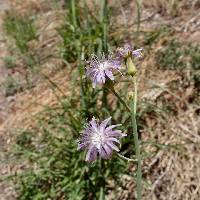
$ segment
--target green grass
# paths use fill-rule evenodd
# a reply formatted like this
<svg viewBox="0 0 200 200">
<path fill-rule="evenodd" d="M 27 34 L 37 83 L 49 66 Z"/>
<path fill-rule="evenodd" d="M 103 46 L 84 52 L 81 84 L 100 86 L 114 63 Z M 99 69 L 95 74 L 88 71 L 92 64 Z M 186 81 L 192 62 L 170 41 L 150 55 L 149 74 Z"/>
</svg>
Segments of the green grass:
<svg viewBox="0 0 200 200">
<path fill-rule="evenodd" d="M 6 16 L 5 17 L 4 24 L 4 28 L 6 33 L 8 37 L 14 44 L 11 50 L 17 52 L 16 54 L 17 58 L 22 60 L 25 67 L 32 72 L 35 72 L 36 67 L 38 63 L 38 57 L 33 50 L 29 46 L 29 42 L 37 39 L 36 31 L 37 32 L 34 22 L 34 18 L 30 16 L 18 16 L 16 12 L 13 10 L 9 12 L 8 12 Z M 9 68 L 10 65 L 11 67 L 12 61 L 7 59 L 6 58 L 5 62 Z"/>
<path fill-rule="evenodd" d="M 71 135 L 72 131 L 65 129 L 68 124 L 68 120 L 64 120 L 63 116 L 54 116 L 55 118 L 49 122 L 48 121 L 49 126 L 40 126 L 42 137 L 40 138 L 37 133 L 37 129 L 30 132 L 23 132 L 21 136 L 17 140 L 17 144 L 15 152 L 17 151 L 20 158 L 25 158 L 38 167 L 34 170 L 31 166 L 27 171 L 22 174 L 18 174 L 13 180 L 17 183 L 19 195 L 18 199 L 22 199 L 26 200 L 33 199 L 68 199 L 72 200 L 85 199 L 98 199 L 99 194 L 99 190 L 102 180 L 101 174 L 99 172 L 99 166 L 98 162 L 92 165 L 89 165 L 84 162 L 84 153 L 77 151 L 77 145 L 75 141 L 76 137 Z M 106 167 L 104 172 L 107 179 L 112 180 L 119 181 L 119 174 L 124 172 L 125 170 L 124 162 L 115 158 L 111 161 L 107 161 L 104 163 Z M 78 136 L 78 129 L 81 130 L 81 124 L 72 123 L 76 127 L 75 130 L 76 136 Z M 52 132 L 54 128 L 62 130 L 56 133 Z M 36 142 L 34 138 L 37 136 Z"/>
<path fill-rule="evenodd" d="M 158 65 L 160 69 L 180 70 L 184 69 L 197 70 L 199 70 L 200 68 L 200 56 L 199 58 L 200 51 L 200 47 L 197 45 L 193 45 L 189 43 L 183 44 L 184 43 L 177 41 L 179 40 L 170 40 L 165 43 L 165 46 L 158 51 L 158 53 L 156 55 L 156 60 Z"/>
<path fill-rule="evenodd" d="M 195 45 L 190 43 L 184 43 L 180 42 L 177 40 L 169 40 L 162 49 L 157 52 L 156 56 L 156 60 L 158 68 L 164 70 L 176 70 L 182 73 L 188 70 L 190 73 L 191 80 L 188 81 L 195 83 L 194 84 L 195 88 L 194 92 L 197 94 L 194 94 L 194 99 L 199 98 L 199 94 L 200 82 L 199 83 L 200 77 L 199 73 L 200 67 L 200 49 L 199 45 Z"/>
<path fill-rule="evenodd" d="M 34 20 L 27 16 L 25 17 L 17 16 L 14 11 L 13 13 L 8 13 L 6 17 L 5 18 L 4 25 L 6 33 L 12 38 L 14 39 L 16 46 L 20 51 L 21 53 L 25 54 L 28 50 L 28 42 L 34 39 L 36 39 L 36 30 L 34 24 Z"/>
<path fill-rule="evenodd" d="M 144 32 L 144 44 L 147 45 L 151 46 L 157 42 L 158 42 L 158 40 L 164 37 L 169 36 L 172 31 L 172 29 L 170 27 L 166 26 L 162 26 L 158 29 L 156 29 L 148 32 Z"/>
<path fill-rule="evenodd" d="M 108 9 L 106 0 L 102 6 L 99 16 L 93 17 L 89 11 L 86 3 L 83 8 L 75 1 L 71 0 L 67 12 L 65 19 L 65 23 L 58 31 L 63 40 L 63 44 L 61 50 L 63 61 L 68 64 L 70 71 L 70 87 L 71 95 L 66 97 L 57 97 L 59 104 L 56 108 L 50 108 L 46 107 L 42 113 L 38 114 L 36 127 L 31 130 L 24 130 L 17 138 L 15 147 L 12 152 L 17 160 L 28 160 L 30 165 L 28 169 L 12 177 L 13 181 L 15 182 L 19 200 L 40 200 L 47 199 L 92 200 L 103 198 L 102 194 L 108 192 L 109 181 L 114 181 L 116 186 L 120 184 L 120 175 L 124 174 L 127 168 L 124 161 L 120 160 L 117 156 L 113 156 L 113 159 L 101 163 L 102 168 L 99 168 L 100 161 L 90 165 L 84 162 L 85 153 L 77 150 L 77 140 L 86 122 L 94 116 L 97 118 L 102 119 L 109 116 L 109 110 L 113 116 L 113 122 L 118 123 L 122 117 L 120 113 L 123 113 L 123 108 L 118 102 L 116 106 L 110 109 L 107 96 L 108 94 L 105 89 L 94 90 L 91 86 L 91 83 L 85 77 L 85 66 L 83 61 L 89 57 L 91 53 L 95 53 L 100 54 L 100 52 L 108 50 L 107 35 L 107 30 L 109 23 L 107 13 Z M 46 77 L 53 91 L 59 91 L 59 86 L 54 83 L 50 77 Z M 128 140 L 123 143 L 127 144 L 121 148 L 125 153 L 130 155 L 133 150 L 126 150 L 130 143 Z M 129 124 L 128 115 L 123 115 L 124 120 Z M 70 63 L 75 63 L 76 67 L 72 67 Z"/>
<path fill-rule="evenodd" d="M 15 67 L 16 67 L 16 58 L 12 56 L 7 56 L 3 59 L 4 61 L 4 63 L 7 68 L 11 69 Z"/>
<path fill-rule="evenodd" d="M 106 194 L 109 187 L 109 181 L 114 181 L 116 186 L 120 184 L 120 175 L 124 174 L 127 169 L 126 163 L 115 156 L 110 160 L 104 162 L 103 165 L 102 172 L 99 171 L 99 162 L 92 164 L 88 164 L 84 162 L 85 153 L 77 150 L 77 145 L 76 141 L 88 118 L 94 116 L 102 118 L 103 114 L 102 113 L 103 107 L 98 105 L 97 106 L 97 101 L 101 101 L 100 94 L 104 91 L 100 90 L 96 92 L 90 87 L 90 83 L 87 81 L 87 92 L 84 97 L 77 91 L 80 90 L 80 82 L 76 87 L 76 91 L 72 91 L 71 96 L 59 98 L 60 104 L 54 108 L 47 108 L 41 113 L 37 114 L 37 126 L 31 130 L 25 130 L 16 138 L 16 145 L 13 151 L 16 159 L 20 160 L 28 160 L 30 164 L 29 169 L 20 174 L 18 174 L 12 178 L 18 188 L 16 188 L 19 193 L 18 199 L 22 200 L 37 199 L 67 199 L 71 200 L 94 199 L 99 199 L 100 193 L 100 187 L 104 186 Z M 130 142 L 127 138 L 122 147 L 123 151 L 130 155 L 131 151 L 126 149 L 130 146 Z M 119 122 L 119 115 L 116 114 L 116 107 L 113 107 L 114 121 Z M 75 80 L 71 85 L 76 85 Z M 54 86 L 54 90 L 59 89 L 56 87 Z"/>
</svg>

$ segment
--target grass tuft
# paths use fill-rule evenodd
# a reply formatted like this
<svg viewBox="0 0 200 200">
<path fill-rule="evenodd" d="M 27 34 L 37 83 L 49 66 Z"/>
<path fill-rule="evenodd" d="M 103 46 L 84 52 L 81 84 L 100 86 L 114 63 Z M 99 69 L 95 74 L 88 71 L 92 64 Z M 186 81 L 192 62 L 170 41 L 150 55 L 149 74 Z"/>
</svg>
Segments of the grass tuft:
<svg viewBox="0 0 200 200">
<path fill-rule="evenodd" d="M 28 50 L 28 42 L 34 39 L 36 39 L 36 30 L 34 24 L 34 19 L 33 19 L 29 17 L 22 17 L 12 13 L 8 13 L 5 19 L 4 24 L 5 30 L 8 35 L 12 37 L 15 41 L 16 46 L 20 51 L 21 53 L 25 54 Z"/>
</svg>

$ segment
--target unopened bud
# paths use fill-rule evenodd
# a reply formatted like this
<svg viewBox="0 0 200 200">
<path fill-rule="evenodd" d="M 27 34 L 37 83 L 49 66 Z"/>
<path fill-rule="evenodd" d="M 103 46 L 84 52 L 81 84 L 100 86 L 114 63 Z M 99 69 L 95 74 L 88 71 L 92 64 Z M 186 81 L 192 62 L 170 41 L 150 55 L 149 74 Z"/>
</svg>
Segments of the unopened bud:
<svg viewBox="0 0 200 200">
<path fill-rule="evenodd" d="M 127 96 L 128 100 L 132 100 L 134 97 L 134 92 L 131 91 L 127 93 Z"/>
<path fill-rule="evenodd" d="M 134 76 L 136 73 L 137 72 L 135 64 L 133 62 L 131 57 L 128 57 L 127 60 L 126 65 L 127 63 L 127 70 L 129 75 Z"/>
</svg>

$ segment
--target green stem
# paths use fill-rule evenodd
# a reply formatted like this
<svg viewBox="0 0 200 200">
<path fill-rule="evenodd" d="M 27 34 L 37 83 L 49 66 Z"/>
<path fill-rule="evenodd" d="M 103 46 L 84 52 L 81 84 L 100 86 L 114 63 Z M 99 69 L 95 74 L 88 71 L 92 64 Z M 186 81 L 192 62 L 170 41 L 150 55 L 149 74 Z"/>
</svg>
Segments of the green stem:
<svg viewBox="0 0 200 200">
<path fill-rule="evenodd" d="M 84 67 L 83 60 L 85 60 L 85 50 L 83 46 L 82 49 L 80 53 L 80 55 L 78 55 L 78 60 L 80 60 L 77 65 L 78 66 L 78 70 L 80 79 L 80 97 L 82 98 L 80 98 L 82 106 L 83 109 L 84 107 L 84 111 L 85 111 L 87 112 L 83 112 L 85 116 L 85 117 L 89 117 L 87 115 L 88 111 L 87 107 L 88 103 L 87 98 L 87 91 L 86 87 L 87 87 L 83 77 L 83 73 L 84 73 L 83 71 Z M 78 50 L 78 45 L 77 48 Z"/>
<path fill-rule="evenodd" d="M 108 104 L 107 95 L 108 97 L 108 92 L 107 88 L 104 87 L 103 90 L 102 103 L 102 107 L 107 108 L 105 109 L 109 109 Z"/>
<path fill-rule="evenodd" d="M 137 102 L 137 84 L 135 75 L 133 79 L 134 87 L 134 97 L 131 102 L 131 116 L 133 129 L 134 139 L 135 148 L 137 163 L 138 161 L 137 172 L 137 176 L 136 180 L 137 188 L 137 200 L 141 200 L 142 198 L 142 179 L 141 164 L 141 160 L 140 147 L 138 135 L 137 126 L 136 116 Z"/>
<path fill-rule="evenodd" d="M 129 162 L 136 162 L 138 160 L 128 158 L 119 153 L 117 153 L 117 156 L 120 158 Z"/>
<path fill-rule="evenodd" d="M 134 91 L 134 97 L 133 101 L 134 107 L 134 114 L 136 117 L 137 107 L 137 85 L 136 76 L 133 77 Z"/>
<path fill-rule="evenodd" d="M 139 32 L 140 27 L 140 23 L 142 8 L 142 0 L 136 0 L 137 10 L 137 32 Z"/>
<path fill-rule="evenodd" d="M 101 180 L 100 185 L 100 191 L 99 200 L 105 200 L 105 182 L 103 168 L 104 170 L 103 161 L 101 158 L 99 161 L 99 167 Z"/>
<path fill-rule="evenodd" d="M 100 54 L 103 50 L 103 52 L 107 53 L 107 3 L 108 5 L 107 0 L 101 0 L 101 4 L 100 17 L 101 27 L 102 35 L 101 40 L 99 44 L 99 52 Z M 104 89 L 103 87 L 103 99 L 102 97 L 103 107 L 106 107 L 104 108 L 108 109 L 108 102 L 107 100 L 108 92 L 105 87 Z"/>
<path fill-rule="evenodd" d="M 141 200 L 142 198 L 142 171 L 141 160 L 140 147 L 138 135 L 137 126 L 136 116 L 137 104 L 137 87 L 136 76 L 133 77 L 134 91 L 134 96 L 132 100 L 131 101 L 131 108 L 129 108 L 129 107 L 126 103 L 115 90 L 114 87 L 110 86 L 112 87 L 107 86 L 107 89 L 111 91 L 118 99 L 123 105 L 131 114 L 131 118 L 132 122 L 134 139 L 134 143 L 136 155 L 137 165 L 137 176 L 136 180 L 137 188 L 137 200 Z M 121 158 L 121 155 L 120 156 Z"/>
<path fill-rule="evenodd" d="M 105 200 L 105 196 L 104 189 L 103 187 L 100 187 L 100 193 L 99 200 Z"/>
<path fill-rule="evenodd" d="M 122 104 L 127 110 L 127 111 L 131 112 L 131 110 L 127 104 L 126 103 L 115 90 L 112 86 L 112 88 L 108 87 L 106 88 L 111 91 L 118 99 L 120 102 L 121 104 L 122 102 Z"/>
<path fill-rule="evenodd" d="M 108 1 L 106 0 L 101 0 L 101 9 L 100 18 L 102 33 L 102 42 L 103 50 L 106 54 L 108 50 L 107 45 L 107 25 L 108 21 L 107 23 L 108 17 L 107 11 Z"/>
<path fill-rule="evenodd" d="M 105 10 L 107 2 L 107 0 L 102 0 L 101 3 L 101 9 L 100 13 L 101 11 L 100 16 L 100 22 L 103 23 L 104 22 L 105 14 Z"/>
<path fill-rule="evenodd" d="M 76 15 L 76 13 L 75 0 L 71 0 L 71 7 L 72 17 L 73 25 L 76 29 L 77 26 Z"/>
</svg>

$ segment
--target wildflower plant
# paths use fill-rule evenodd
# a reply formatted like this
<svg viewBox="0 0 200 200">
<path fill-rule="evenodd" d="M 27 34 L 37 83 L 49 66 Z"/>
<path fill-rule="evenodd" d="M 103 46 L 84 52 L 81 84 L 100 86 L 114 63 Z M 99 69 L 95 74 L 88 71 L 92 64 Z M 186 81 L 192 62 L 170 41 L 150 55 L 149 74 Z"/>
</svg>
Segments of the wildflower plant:
<svg viewBox="0 0 200 200">
<path fill-rule="evenodd" d="M 120 58 L 125 59 L 129 57 L 142 57 L 142 50 L 143 50 L 142 48 L 134 50 L 133 46 L 132 45 L 127 43 L 127 44 L 124 45 L 124 47 L 121 47 L 117 49 L 117 56 Z"/>
<path fill-rule="evenodd" d="M 86 73 L 87 75 L 92 81 L 93 88 L 95 88 L 97 84 L 104 84 L 106 81 L 106 79 L 114 80 L 113 72 L 115 71 L 119 71 L 121 66 L 121 62 L 119 60 L 113 59 L 111 55 L 110 56 L 109 54 L 107 59 L 103 53 L 102 56 L 99 58 L 98 56 L 94 55 L 93 54 L 91 60 L 87 62 L 90 65 L 87 67 L 87 71 Z"/>
<path fill-rule="evenodd" d="M 106 59 L 104 53 L 101 59 L 96 56 L 92 57 L 91 61 L 87 62 L 89 66 L 86 71 L 86 74 L 92 81 L 93 88 L 95 88 L 97 84 L 101 84 L 114 94 L 130 114 L 131 120 L 132 121 L 133 137 L 137 163 L 137 199 L 141 200 L 142 196 L 142 182 L 141 161 L 140 146 L 138 137 L 136 117 L 137 103 L 137 87 L 136 74 L 137 70 L 133 60 L 142 56 L 142 48 L 134 50 L 132 46 L 127 44 L 122 48 L 117 49 L 116 59 L 110 58 Z M 111 130 L 120 125 L 115 125 L 107 126 L 111 118 L 111 117 L 98 124 L 95 118 L 92 119 L 86 127 L 83 133 L 78 141 L 78 150 L 86 149 L 87 151 L 85 160 L 89 162 L 93 162 L 97 160 L 98 156 L 103 159 L 107 159 L 111 158 L 113 151 L 119 152 L 120 150 L 116 144 L 121 145 L 119 139 L 127 135 L 121 132 L 121 130 Z M 129 75 L 128 80 L 130 80 L 133 85 L 133 90 L 129 96 L 128 101 L 123 99 L 114 88 L 114 84 L 105 84 L 107 79 L 109 82 L 114 80 L 113 71 L 115 70 L 119 71 L 120 67 L 124 61 L 127 69 L 127 74 Z M 128 161 L 134 161 L 130 158 L 128 158 L 120 154 L 118 154 L 120 158 L 124 159 Z"/>
<path fill-rule="evenodd" d="M 101 0 L 101 16 L 100 21 L 92 16 L 85 4 L 84 7 L 77 7 L 78 3 L 74 0 L 71 0 L 68 7 L 69 11 L 65 26 L 59 32 L 63 39 L 62 55 L 68 66 L 77 66 L 70 72 L 71 95 L 60 97 L 58 98 L 60 105 L 54 109 L 50 108 L 44 113 L 44 117 L 34 131 L 31 137 L 25 138 L 25 142 L 20 141 L 17 147 L 22 155 L 28 158 L 31 164 L 29 173 L 16 177 L 16 182 L 21 182 L 18 189 L 19 199 L 66 199 L 73 200 L 94 199 L 105 200 L 108 181 L 113 180 L 117 186 L 119 179 L 124 172 L 129 173 L 126 166 L 127 162 L 137 162 L 137 199 L 141 200 L 141 164 L 140 147 L 138 139 L 136 117 L 137 95 L 137 71 L 133 61 L 141 56 L 142 49 L 134 50 L 130 45 L 126 45 L 122 48 L 117 49 L 115 56 L 108 53 L 108 47 L 113 45 L 108 43 L 108 22 L 109 18 L 107 14 L 108 9 L 106 0 Z M 123 91 L 118 91 L 116 84 L 117 76 L 114 75 L 119 72 L 123 73 L 124 77 L 133 84 L 133 94 L 127 99 L 122 95 Z M 118 101 L 116 105 L 111 107 L 107 97 L 110 92 L 117 97 Z M 124 117 L 128 119 L 132 118 L 132 126 L 134 135 L 132 143 L 129 126 L 130 119 L 126 125 L 121 119 Z M 49 82 L 54 90 L 61 92 L 60 87 L 50 80 Z M 86 64 L 86 70 L 83 62 L 91 53 L 95 53 Z M 126 66 L 127 74 L 121 71 L 124 62 Z M 40 137 L 35 137 L 39 129 L 41 132 Z M 130 150 L 130 143 L 135 146 Z M 27 132 L 24 132 L 23 138 L 27 136 Z M 104 51 L 106 54 L 99 54 Z M 88 80 L 92 80 L 92 84 Z"/>
<path fill-rule="evenodd" d="M 85 160 L 89 162 L 91 162 L 96 161 L 98 154 L 100 158 L 105 159 L 109 159 L 111 156 L 114 149 L 117 153 L 118 152 L 120 151 L 117 145 L 121 145 L 119 139 L 127 135 L 123 133 L 122 134 L 121 130 L 113 130 L 113 128 L 115 128 L 119 126 L 121 126 L 121 124 L 114 125 L 108 126 L 108 124 L 112 117 L 108 117 L 110 118 L 104 120 L 102 123 L 98 124 L 95 118 L 92 119 L 86 127 L 79 141 L 78 142 L 78 149 L 87 149 L 86 159 Z"/>
</svg>

